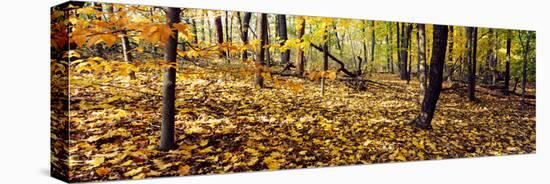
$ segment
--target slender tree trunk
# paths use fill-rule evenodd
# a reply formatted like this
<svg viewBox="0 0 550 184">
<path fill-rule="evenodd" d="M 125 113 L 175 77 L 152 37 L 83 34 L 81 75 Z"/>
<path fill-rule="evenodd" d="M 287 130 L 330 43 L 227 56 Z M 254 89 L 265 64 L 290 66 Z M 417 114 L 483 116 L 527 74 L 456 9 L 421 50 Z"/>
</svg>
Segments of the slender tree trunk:
<svg viewBox="0 0 550 184">
<path fill-rule="evenodd" d="M 224 11 L 225 14 L 224 18 L 225 34 L 225 42 L 229 42 L 229 26 L 228 15 L 228 11 Z"/>
<path fill-rule="evenodd" d="M 372 21 L 371 24 L 372 24 L 371 31 L 371 43 L 370 47 L 371 45 L 370 59 L 370 63 L 372 64 L 374 63 L 375 49 L 376 40 L 375 33 L 375 21 Z"/>
<path fill-rule="evenodd" d="M 400 47 L 401 45 L 400 52 L 400 79 L 403 80 L 409 80 L 409 74 L 407 64 L 408 66 L 408 55 L 409 41 L 412 30 L 412 24 L 406 24 L 408 25 L 403 25 L 401 38 L 401 42 Z"/>
<path fill-rule="evenodd" d="M 288 40 L 287 31 L 286 16 L 281 14 L 279 15 L 277 15 L 277 31 L 279 36 L 282 41 L 281 44 L 286 44 L 284 43 Z M 289 62 L 290 56 L 290 50 L 287 50 L 281 53 L 281 62 L 282 64 L 286 64 Z"/>
<path fill-rule="evenodd" d="M 388 27 L 389 31 L 388 36 L 389 34 L 389 43 L 388 41 L 389 47 L 389 52 L 390 66 L 390 70 L 392 74 L 394 73 L 393 50 L 393 37 L 392 39 L 393 31 L 392 33 L 391 22 Z"/>
<path fill-rule="evenodd" d="M 366 20 L 362 23 L 364 24 L 363 27 L 364 25 L 362 32 L 363 30 L 363 56 L 364 54 L 363 59 L 360 59 L 359 62 L 359 67 L 358 75 L 362 75 L 363 71 L 362 70 L 362 62 L 364 59 L 366 65 L 368 63 L 366 63 L 368 59 L 368 54 L 367 39 L 367 28 L 368 24 Z"/>
<path fill-rule="evenodd" d="M 453 26 L 449 26 L 449 34 L 448 39 L 449 37 L 448 46 L 448 59 L 449 63 L 454 63 L 453 58 L 454 37 L 454 28 Z M 448 72 L 447 75 L 447 81 L 451 82 L 453 79 L 452 80 L 454 70 L 455 69 L 451 67 L 456 67 L 453 65 L 448 65 L 450 66 L 446 67 Z"/>
<path fill-rule="evenodd" d="M 302 48 L 298 48 L 297 50 L 296 67 L 297 71 L 300 76 L 304 74 L 305 60 L 304 56 L 304 52 Z M 304 36 L 305 32 L 305 19 L 302 17 L 298 17 L 297 20 L 300 26 L 298 26 L 297 33 L 297 37 L 301 39 L 301 41 L 303 41 L 302 37 Z"/>
<path fill-rule="evenodd" d="M 243 17 L 241 29 L 241 39 L 243 43 L 244 44 L 248 44 L 248 39 L 249 41 L 248 35 L 249 25 L 251 17 L 251 13 L 250 12 L 246 12 Z M 248 59 L 248 55 L 247 50 L 244 50 L 242 53 L 242 60 L 245 61 Z M 238 16 L 239 16 L 240 19 L 240 13 Z"/>
<path fill-rule="evenodd" d="M 329 47 L 328 46 L 329 38 L 329 34 L 326 26 L 325 29 L 324 39 L 323 48 L 323 72 L 326 72 L 328 69 L 328 56 L 329 50 L 328 52 Z M 321 79 L 321 96 L 324 97 L 325 89 L 325 79 L 324 75 Z"/>
<path fill-rule="evenodd" d="M 504 86 L 503 91 L 504 95 L 508 96 L 509 94 L 510 75 L 510 69 L 511 45 L 511 31 L 509 30 L 507 31 L 506 48 L 506 61 L 505 65 L 504 82 Z"/>
<path fill-rule="evenodd" d="M 476 54 L 477 46 L 477 28 L 467 27 L 466 29 L 466 33 L 468 40 L 467 46 L 469 46 L 467 50 L 468 52 L 468 98 L 471 102 L 476 100 L 475 95 L 476 72 L 476 68 L 477 62 L 476 64 L 477 52 Z"/>
<path fill-rule="evenodd" d="M 211 45 L 213 41 L 212 30 L 211 21 L 209 17 L 207 20 L 208 29 L 209 37 L 209 42 Z M 208 18 L 208 15 L 207 16 Z"/>
<path fill-rule="evenodd" d="M 418 57 L 419 67 L 418 74 L 419 72 L 420 93 L 420 102 L 424 101 L 423 100 L 424 94 L 427 84 L 427 79 L 426 81 L 427 73 L 427 69 L 426 71 L 427 66 L 426 61 L 426 46 L 425 39 L 426 41 L 425 30 L 425 25 L 423 24 L 417 24 L 418 38 Z"/>
<path fill-rule="evenodd" d="M 198 33 L 195 19 L 191 19 L 192 27 L 192 33 L 194 34 L 194 38 L 192 39 L 194 39 L 192 43 L 197 44 L 198 42 Z"/>
<path fill-rule="evenodd" d="M 264 13 L 259 13 L 257 17 L 257 26 L 256 26 L 259 37 L 260 44 L 258 46 L 256 54 L 256 65 L 258 68 L 256 69 L 255 80 L 255 85 L 260 87 L 261 88 L 265 87 L 264 86 L 264 80 L 262 75 L 264 68 L 263 68 L 265 64 L 264 62 L 265 54 L 265 48 L 263 47 L 267 40 L 267 33 L 266 35 L 268 24 L 267 19 L 267 15 Z"/>
<path fill-rule="evenodd" d="M 523 110 L 527 109 L 525 107 L 526 102 L 525 101 L 526 90 L 527 74 L 527 67 L 529 55 L 530 48 L 531 34 L 528 32 L 526 32 L 526 36 L 527 36 L 525 45 L 523 48 L 523 58 L 522 77 L 522 90 L 521 109 Z"/>
<path fill-rule="evenodd" d="M 432 55 L 430 65 L 429 83 L 423 98 L 422 105 L 419 116 L 414 120 L 413 119 L 412 124 L 420 128 L 425 129 L 431 129 L 432 127 L 431 122 L 433 118 L 436 109 L 437 103 L 442 87 L 443 76 L 443 72 L 445 61 L 445 54 L 447 45 L 448 35 L 448 27 L 443 25 L 434 25 L 433 39 L 432 51 Z"/>
<path fill-rule="evenodd" d="M 396 49 L 397 61 L 397 65 L 400 72 L 401 72 L 401 61 L 402 61 L 400 53 L 401 53 L 401 33 L 400 23 L 396 23 Z"/>
<path fill-rule="evenodd" d="M 174 67 L 170 67 L 166 69 L 165 74 L 163 85 L 163 99 L 162 116 L 161 135 L 161 139 L 159 148 L 161 151 L 165 151 L 173 149 L 177 147 L 174 134 L 175 130 L 175 99 L 176 77 L 176 70 Z M 177 38 L 178 32 L 175 30 L 172 31 L 175 36 L 169 38 L 165 48 L 165 58 L 166 62 L 171 63 L 175 63 L 177 54 Z M 174 27 L 172 25 L 180 22 L 180 14 L 181 10 L 178 8 L 168 8 L 166 12 L 167 19 L 167 23 L 170 27 Z"/>
<path fill-rule="evenodd" d="M 217 34 L 217 38 L 218 44 L 222 45 L 224 43 L 223 28 L 221 17 L 221 15 L 219 15 L 215 17 L 215 25 Z M 220 58 L 225 58 L 226 56 L 226 55 L 225 51 L 220 50 Z"/>
</svg>

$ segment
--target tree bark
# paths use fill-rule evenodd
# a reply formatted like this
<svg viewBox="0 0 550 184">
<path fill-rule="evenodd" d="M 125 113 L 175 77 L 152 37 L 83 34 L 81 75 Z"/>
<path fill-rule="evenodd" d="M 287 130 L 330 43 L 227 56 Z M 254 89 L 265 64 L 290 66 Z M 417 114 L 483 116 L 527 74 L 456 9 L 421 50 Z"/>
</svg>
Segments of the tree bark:
<svg viewBox="0 0 550 184">
<path fill-rule="evenodd" d="M 257 66 L 255 74 L 255 85 L 260 87 L 261 88 L 265 87 L 264 86 L 264 79 L 262 75 L 264 65 L 265 65 L 264 61 L 265 55 L 265 48 L 263 47 L 266 42 L 267 38 L 267 26 L 268 28 L 267 21 L 267 15 L 264 13 L 259 13 L 257 17 L 257 26 L 256 26 L 259 37 L 260 44 L 258 46 L 256 54 L 256 66 Z"/>
<path fill-rule="evenodd" d="M 510 70 L 511 44 L 511 31 L 509 30 L 507 31 L 506 48 L 506 60 L 505 67 L 504 80 L 504 84 L 503 91 L 504 95 L 508 96 L 509 94 L 510 75 Z"/>
<path fill-rule="evenodd" d="M 406 24 L 408 25 L 403 25 L 402 29 L 401 42 L 399 50 L 400 54 L 400 79 L 403 80 L 409 80 L 409 74 L 407 66 L 408 64 L 408 52 L 409 40 L 412 30 L 412 24 Z"/>
<path fill-rule="evenodd" d="M 281 15 L 277 15 L 277 29 L 278 35 L 282 41 L 281 44 L 283 44 L 283 46 L 288 39 L 287 32 L 286 16 L 279 14 Z M 286 64 L 289 62 L 290 56 L 290 50 L 287 50 L 281 53 L 281 62 L 282 64 Z"/>
<path fill-rule="evenodd" d="M 419 116 L 414 120 L 411 123 L 417 127 L 424 129 L 431 129 L 432 127 L 431 122 L 433 118 L 436 108 L 438 99 L 442 88 L 443 74 L 443 70 L 445 62 L 445 54 L 447 45 L 448 35 L 448 26 L 442 25 L 434 25 L 433 39 L 432 51 L 432 55 L 430 65 L 430 76 L 429 83 L 423 98 L 422 105 Z"/>
<path fill-rule="evenodd" d="M 220 45 L 224 43 L 223 28 L 221 17 L 221 15 L 219 15 L 215 17 L 215 24 L 217 36 L 217 40 Z M 225 58 L 226 54 L 225 51 L 220 50 L 220 58 Z"/>
<path fill-rule="evenodd" d="M 525 103 L 526 105 L 525 99 L 526 91 L 527 73 L 527 69 L 528 57 L 530 49 L 531 34 L 529 32 L 525 32 L 526 36 L 527 36 L 525 45 L 523 48 L 523 58 L 522 77 L 522 90 L 521 109 L 524 110 L 525 110 Z M 521 39 L 521 34 L 520 37 Z"/>
<path fill-rule="evenodd" d="M 329 34 L 326 26 L 325 29 L 323 45 L 323 72 L 326 72 L 328 69 L 328 56 L 329 50 L 328 52 L 329 47 L 328 46 L 329 38 Z M 324 97 L 325 87 L 325 79 L 324 75 L 321 79 L 321 96 Z"/>
<path fill-rule="evenodd" d="M 244 12 L 243 20 L 242 20 L 240 32 L 241 32 L 241 39 L 243 43 L 244 44 L 248 44 L 249 40 L 248 35 L 249 25 L 251 17 L 251 13 L 250 12 L 246 12 L 245 14 Z M 247 50 L 244 50 L 242 53 L 242 60 L 245 61 L 248 59 L 248 55 Z M 239 16 L 240 19 L 240 13 L 238 16 Z"/>
<path fill-rule="evenodd" d="M 163 99 L 162 116 L 161 135 L 161 139 L 159 148 L 161 151 L 165 151 L 173 149 L 177 147 L 174 134 L 175 130 L 175 99 L 176 77 L 176 71 L 175 67 L 170 67 L 165 70 L 165 75 L 163 83 Z M 171 63 L 175 63 L 177 54 L 177 37 L 178 33 L 177 30 L 172 30 L 174 36 L 169 37 L 168 41 L 165 48 L 165 58 L 166 62 Z M 175 24 L 180 22 L 180 14 L 181 10 L 178 8 L 168 8 L 166 12 L 167 19 L 167 23 L 171 28 Z"/>
<path fill-rule="evenodd" d="M 418 38 L 418 57 L 419 67 L 418 74 L 419 72 L 420 93 L 420 102 L 424 101 L 423 100 L 425 90 L 427 85 L 427 81 L 426 79 L 427 75 L 426 56 L 425 29 L 425 25 L 423 24 L 417 24 Z"/>
<path fill-rule="evenodd" d="M 375 21 L 372 21 L 371 24 L 372 24 L 371 31 L 371 45 L 369 46 L 371 46 L 370 50 L 371 48 L 370 57 L 370 62 L 371 64 L 374 63 L 375 51 L 375 46 L 376 42 L 375 35 Z"/>
<path fill-rule="evenodd" d="M 298 73 L 301 77 L 304 74 L 305 62 L 304 52 L 302 48 L 298 48 L 297 50 L 296 67 Z M 305 19 L 302 17 L 300 17 L 296 19 L 300 25 L 297 33 L 297 37 L 301 39 L 302 42 L 303 40 L 302 36 L 303 37 L 305 33 Z"/>
<path fill-rule="evenodd" d="M 454 28 L 453 26 L 449 26 L 449 34 L 448 39 L 449 37 L 448 46 L 448 60 L 450 63 L 454 63 L 453 58 L 454 37 Z M 454 70 L 454 68 L 450 68 L 455 66 L 451 65 L 445 68 L 447 68 L 447 73 L 448 73 L 447 77 L 447 81 L 451 82 L 453 80 L 452 78 Z"/>
<path fill-rule="evenodd" d="M 476 100 L 475 95 L 476 72 L 476 67 L 477 63 L 476 62 L 477 54 L 476 49 L 477 51 L 477 28 L 470 27 L 466 27 L 466 35 L 468 39 L 467 43 L 468 61 L 468 98 L 471 102 Z"/>
</svg>

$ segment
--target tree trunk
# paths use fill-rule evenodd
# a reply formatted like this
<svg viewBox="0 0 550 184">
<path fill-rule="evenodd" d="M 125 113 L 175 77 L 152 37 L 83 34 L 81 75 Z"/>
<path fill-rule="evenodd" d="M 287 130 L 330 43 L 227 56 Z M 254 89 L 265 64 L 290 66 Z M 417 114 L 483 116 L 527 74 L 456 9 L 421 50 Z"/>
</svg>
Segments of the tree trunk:
<svg viewBox="0 0 550 184">
<path fill-rule="evenodd" d="M 443 70 L 445 62 L 445 54 L 447 45 L 448 35 L 448 27 L 444 25 L 434 25 L 433 40 L 432 51 L 432 55 L 430 64 L 429 83 L 423 98 L 422 105 L 419 116 L 414 120 L 411 123 L 416 126 L 423 129 L 431 129 L 432 127 L 431 122 L 433 118 L 434 113 L 436 109 L 438 99 L 442 88 L 443 74 Z"/>
<path fill-rule="evenodd" d="M 304 74 L 305 60 L 304 56 L 304 52 L 302 48 L 298 48 L 297 50 L 296 67 L 297 71 L 300 76 Z M 297 21 L 300 25 L 297 33 L 297 37 L 301 39 L 301 41 L 303 41 L 302 38 L 304 36 L 305 32 L 305 20 L 303 17 L 299 17 L 297 20 Z"/>
<path fill-rule="evenodd" d="M 222 45 L 224 43 L 222 22 L 221 17 L 220 15 L 219 15 L 215 17 L 215 25 L 217 34 L 217 38 L 218 44 Z M 220 51 L 220 58 L 225 58 L 226 54 L 225 55 L 225 51 L 221 50 Z"/>
<path fill-rule="evenodd" d="M 400 54 L 400 79 L 403 80 L 409 80 L 409 74 L 407 64 L 408 66 L 408 56 L 409 38 L 411 34 L 412 30 L 412 24 L 405 24 L 407 25 L 403 25 L 402 29 L 401 42 L 399 50 Z"/>
<path fill-rule="evenodd" d="M 418 38 L 418 53 L 419 71 L 418 69 L 420 88 L 420 102 L 424 101 L 423 100 L 425 90 L 427 85 L 427 81 L 426 79 L 427 75 L 426 56 L 426 44 L 425 39 L 426 41 L 425 30 L 425 25 L 423 24 L 417 24 Z"/>
<path fill-rule="evenodd" d="M 277 15 L 277 31 L 280 38 L 283 41 L 280 43 L 284 45 L 287 40 L 288 40 L 287 31 L 286 16 L 284 15 Z M 282 64 L 286 64 L 289 62 L 290 56 L 290 50 L 287 50 L 281 53 L 281 62 Z"/>
<path fill-rule="evenodd" d="M 328 45 L 329 39 L 329 34 L 326 26 L 325 29 L 323 45 L 323 72 L 326 72 L 328 69 L 328 53 L 329 53 L 328 49 L 329 49 Z M 321 96 L 324 97 L 325 87 L 325 79 L 324 75 L 321 79 Z"/>
<path fill-rule="evenodd" d="M 133 58 L 130 52 L 131 49 L 132 51 L 128 37 L 126 36 L 127 32 L 123 30 L 122 35 L 122 46 L 124 61 L 128 63 L 132 63 L 133 62 Z M 136 75 L 134 71 L 130 71 L 129 76 L 131 80 L 135 80 L 136 79 Z"/>
<path fill-rule="evenodd" d="M 390 66 L 390 70 L 393 75 L 394 71 L 393 56 L 393 40 L 392 36 L 393 34 L 391 26 L 391 24 L 389 24 L 388 28 L 389 30 L 389 34 L 388 32 L 389 38 L 389 43 L 388 41 L 389 47 L 389 56 Z"/>
<path fill-rule="evenodd" d="M 243 18 L 241 25 L 242 24 L 240 31 L 241 33 L 241 39 L 243 43 L 244 44 L 248 44 L 248 39 L 249 41 L 248 35 L 249 25 L 251 17 L 251 13 L 249 12 L 245 12 Z M 244 50 L 242 53 L 242 60 L 245 61 L 248 59 L 248 55 L 247 50 Z M 239 16 L 240 19 L 240 13 L 238 16 Z"/>
<path fill-rule="evenodd" d="M 191 19 L 192 27 L 192 32 L 194 35 L 193 41 L 192 43 L 196 44 L 198 43 L 198 39 L 197 28 L 195 19 Z"/>
<path fill-rule="evenodd" d="M 259 13 L 257 17 L 257 27 L 256 25 L 258 35 L 259 37 L 260 44 L 258 46 L 256 54 L 256 66 L 257 66 L 255 74 L 255 85 L 260 87 L 261 88 L 265 87 L 264 86 L 264 80 L 262 76 L 262 73 L 264 69 L 264 66 L 265 50 L 267 50 L 263 47 L 267 40 L 267 26 L 268 28 L 267 21 L 267 15 L 264 13 Z"/>
<path fill-rule="evenodd" d="M 359 65 L 358 67 L 359 69 L 357 73 L 359 74 L 357 75 L 362 75 L 363 71 L 362 70 L 362 61 L 364 60 L 366 65 L 367 59 L 368 61 L 368 56 L 367 52 L 368 52 L 367 42 L 366 37 L 367 39 L 367 28 L 368 24 L 366 20 L 365 20 L 363 24 L 364 24 L 363 27 L 364 25 L 362 32 L 363 30 L 363 59 L 360 59 L 359 61 Z"/>
<path fill-rule="evenodd" d="M 177 147 L 174 134 L 175 130 L 174 123 L 175 125 L 175 99 L 176 77 L 176 70 L 174 67 L 170 67 L 166 69 L 163 84 L 163 98 L 162 117 L 160 149 L 161 151 L 165 151 L 173 149 Z M 177 54 L 177 37 L 178 33 L 177 30 L 172 30 L 174 36 L 169 37 L 168 41 L 165 48 L 165 58 L 166 62 L 171 63 L 175 63 Z M 167 19 L 167 23 L 171 28 L 175 24 L 180 22 L 180 14 L 181 10 L 178 8 L 168 8 L 166 12 Z"/>
<path fill-rule="evenodd" d="M 400 47 L 401 37 L 400 33 L 401 33 L 400 23 L 396 23 L 396 48 L 397 62 L 397 66 L 401 73 L 401 57 L 400 53 L 401 45 Z"/>
<path fill-rule="evenodd" d="M 376 40 L 375 37 L 375 21 L 372 21 L 371 34 L 371 45 L 369 46 L 371 46 L 370 50 L 371 48 L 370 57 L 370 63 L 372 64 L 374 63 L 375 49 Z"/>
<path fill-rule="evenodd" d="M 522 90 L 521 109 L 524 110 L 525 110 L 525 103 L 526 105 L 525 98 L 526 91 L 527 73 L 527 67 L 529 51 L 530 47 L 531 35 L 529 32 L 526 32 L 526 36 L 527 36 L 525 45 L 523 48 L 523 58 L 522 77 Z"/>
<path fill-rule="evenodd" d="M 509 94 L 510 75 L 510 69 L 511 45 L 511 31 L 509 30 L 507 31 L 506 48 L 506 61 L 505 65 L 504 82 L 504 86 L 503 91 L 504 95 L 508 96 Z"/>
<path fill-rule="evenodd" d="M 447 56 L 448 54 L 448 59 L 449 63 L 454 63 L 453 58 L 454 37 L 454 28 L 453 26 L 449 26 L 449 34 L 448 39 L 449 37 L 448 46 L 448 51 Z M 453 80 L 452 78 L 454 70 L 455 69 L 451 67 L 455 67 L 454 65 L 450 65 L 446 67 L 448 72 L 447 75 L 447 81 L 451 82 Z"/>
<path fill-rule="evenodd" d="M 476 49 L 477 51 L 477 28 L 467 27 L 466 30 L 466 35 L 468 39 L 467 43 L 468 61 L 468 99 L 471 101 L 475 101 L 475 93 L 476 73 L 476 67 L 477 63 L 476 62 L 477 54 Z"/>
</svg>

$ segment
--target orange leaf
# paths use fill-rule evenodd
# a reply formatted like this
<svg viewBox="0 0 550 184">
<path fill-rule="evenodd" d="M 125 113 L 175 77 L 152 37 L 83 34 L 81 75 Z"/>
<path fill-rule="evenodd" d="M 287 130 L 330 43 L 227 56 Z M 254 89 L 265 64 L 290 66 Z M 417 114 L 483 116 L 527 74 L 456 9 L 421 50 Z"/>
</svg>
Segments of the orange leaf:
<svg viewBox="0 0 550 184">
<path fill-rule="evenodd" d="M 105 175 L 111 172 L 111 169 L 103 167 L 96 169 L 96 173 L 100 175 L 101 176 Z"/>
</svg>

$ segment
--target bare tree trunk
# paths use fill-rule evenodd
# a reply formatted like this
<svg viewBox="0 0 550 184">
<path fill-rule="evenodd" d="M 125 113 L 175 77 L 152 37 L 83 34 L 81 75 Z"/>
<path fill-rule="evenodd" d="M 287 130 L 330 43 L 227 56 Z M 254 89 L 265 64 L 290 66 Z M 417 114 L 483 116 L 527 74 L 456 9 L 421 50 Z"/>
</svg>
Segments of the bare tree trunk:
<svg viewBox="0 0 550 184">
<path fill-rule="evenodd" d="M 244 13 L 244 14 L 242 22 L 240 20 L 240 12 L 238 15 L 239 21 L 241 25 L 240 31 L 241 33 L 241 39 L 243 43 L 244 44 L 248 44 L 248 39 L 249 41 L 248 35 L 249 25 L 251 17 L 251 13 L 249 12 Z M 245 61 L 248 59 L 248 55 L 247 50 L 244 50 L 242 53 L 242 60 Z"/>
<path fill-rule="evenodd" d="M 504 86 L 503 91 L 504 95 L 508 96 L 509 94 L 510 75 L 510 70 L 511 44 L 511 31 L 509 30 L 507 31 L 506 48 L 506 59 L 505 68 L 504 79 Z"/>
<path fill-rule="evenodd" d="M 328 69 L 328 56 L 329 50 L 328 52 L 329 47 L 328 46 L 329 38 L 329 34 L 326 26 L 325 29 L 323 48 L 323 72 L 326 72 Z M 324 97 L 325 89 L 325 79 L 324 75 L 321 79 L 321 96 Z"/>
<path fill-rule="evenodd" d="M 192 32 L 194 35 L 194 39 L 192 43 L 197 44 L 198 42 L 198 35 L 196 23 L 195 19 L 191 19 L 192 26 L 193 28 L 192 27 Z"/>
<path fill-rule="evenodd" d="M 170 67 L 166 69 L 163 85 L 163 99 L 162 116 L 161 135 L 161 139 L 159 148 L 161 151 L 165 151 L 173 149 L 177 147 L 174 134 L 175 130 L 175 99 L 176 77 L 176 70 L 174 67 Z M 176 29 L 172 31 L 175 36 L 169 38 L 165 48 L 165 58 L 166 62 L 171 63 L 175 63 L 177 54 L 177 37 L 178 33 Z M 167 23 L 171 28 L 175 24 L 180 23 L 180 14 L 181 10 L 178 8 L 168 8 L 166 12 L 167 19 Z"/>
<path fill-rule="evenodd" d="M 449 37 L 448 46 L 448 60 L 450 63 L 454 63 L 453 58 L 454 37 L 454 28 L 453 26 L 449 26 L 449 34 L 448 39 Z M 447 75 L 447 81 L 451 82 L 452 81 L 453 73 L 455 69 L 451 67 L 455 67 L 454 65 L 450 65 L 446 67 L 448 72 Z"/>
<path fill-rule="evenodd" d="M 401 38 L 401 42 L 400 47 L 401 45 L 400 52 L 400 79 L 403 80 L 409 80 L 409 73 L 407 69 L 408 61 L 408 53 L 409 41 L 412 30 L 412 24 L 405 24 L 407 25 L 403 25 Z"/>
<path fill-rule="evenodd" d="M 431 122 L 433 118 L 434 113 L 436 109 L 438 99 L 442 88 L 443 76 L 443 70 L 445 62 L 445 54 L 447 45 L 448 35 L 448 27 L 444 25 L 434 25 L 433 39 L 432 51 L 432 55 L 430 65 L 429 83 L 423 98 L 422 105 L 419 116 L 414 120 L 410 123 L 418 127 L 424 129 L 431 129 L 432 127 Z"/>
<path fill-rule="evenodd" d="M 389 52 L 390 66 L 390 70 L 392 74 L 394 73 L 393 50 L 393 40 L 392 36 L 393 34 L 391 26 L 391 22 L 388 26 L 389 31 L 388 36 L 389 34 L 389 43 L 388 41 L 389 47 Z"/>
<path fill-rule="evenodd" d="M 298 48 L 297 53 L 296 64 L 296 68 L 299 75 L 303 75 L 304 73 L 305 60 L 304 56 L 304 52 L 302 48 Z M 301 40 L 305 33 L 305 20 L 303 17 L 299 17 L 297 20 L 299 23 L 300 24 L 297 35 L 298 39 L 299 37 Z M 303 41 L 302 39 L 301 41 Z"/>
<path fill-rule="evenodd" d="M 257 26 L 256 26 L 259 37 L 260 44 L 258 46 L 256 54 L 256 66 L 259 66 L 256 70 L 255 77 L 255 85 L 260 87 L 261 88 L 265 87 L 264 86 L 264 80 L 262 74 L 262 73 L 264 69 L 265 48 L 263 47 L 267 40 L 267 33 L 266 35 L 268 24 L 267 19 L 267 15 L 264 13 L 259 13 L 257 17 Z"/>
<path fill-rule="evenodd" d="M 286 16 L 281 14 L 279 15 L 277 15 L 277 30 L 278 34 L 282 41 L 281 45 L 282 44 L 286 44 L 284 43 L 288 40 L 287 31 Z M 290 55 L 290 50 L 287 50 L 281 53 L 281 62 L 282 64 L 286 64 L 289 63 Z"/>
<path fill-rule="evenodd" d="M 218 44 L 222 45 L 224 42 L 223 33 L 223 29 L 222 24 L 221 15 L 219 15 L 215 17 L 215 25 L 217 34 L 217 38 Z M 226 55 L 225 51 L 220 50 L 220 58 L 225 58 L 226 56 Z"/>
<path fill-rule="evenodd" d="M 363 71 L 362 70 L 362 61 L 365 60 L 363 61 L 367 62 L 368 57 L 367 40 L 366 42 L 367 34 L 367 28 L 368 24 L 366 20 L 362 23 L 364 24 L 363 31 L 363 56 L 364 54 L 363 59 L 360 59 L 359 61 L 359 65 L 358 67 L 359 69 L 357 73 L 359 74 L 357 75 L 362 75 Z M 364 63 L 366 64 L 368 63 Z"/>
<path fill-rule="evenodd" d="M 423 100 L 425 89 L 427 85 L 427 83 L 426 76 L 427 78 L 426 54 L 425 29 L 425 25 L 423 24 L 417 24 L 418 38 L 418 57 L 419 67 L 418 74 L 419 72 L 420 93 L 420 102 L 424 101 Z"/>
<path fill-rule="evenodd" d="M 469 47 L 467 48 L 468 56 L 468 97 L 470 101 L 476 101 L 475 94 L 476 72 L 476 67 L 477 63 L 476 62 L 477 54 L 476 49 L 477 51 L 477 28 L 467 27 L 466 30 L 466 35 L 468 39 L 467 46 Z"/>
<path fill-rule="evenodd" d="M 522 77 L 522 90 L 521 109 L 524 110 L 525 110 L 525 103 L 526 105 L 525 98 L 526 92 L 527 72 L 527 63 L 528 63 L 530 47 L 531 35 L 529 32 L 526 32 L 526 39 L 525 46 L 523 46 L 523 58 Z M 522 36 L 520 31 L 520 36 L 519 34 L 520 40 Z M 525 43 L 520 43 L 523 44 Z"/>
<path fill-rule="evenodd" d="M 370 63 L 372 64 L 374 63 L 375 49 L 376 40 L 375 33 L 375 21 L 372 21 L 371 24 L 372 24 L 371 31 L 371 43 L 370 47 L 371 45 L 370 59 Z"/>
<path fill-rule="evenodd" d="M 401 44 L 401 28 L 400 23 L 396 23 L 396 48 L 397 60 L 398 58 L 397 63 L 398 68 L 401 72 L 401 61 L 402 61 L 400 53 L 401 53 Z"/>
</svg>

